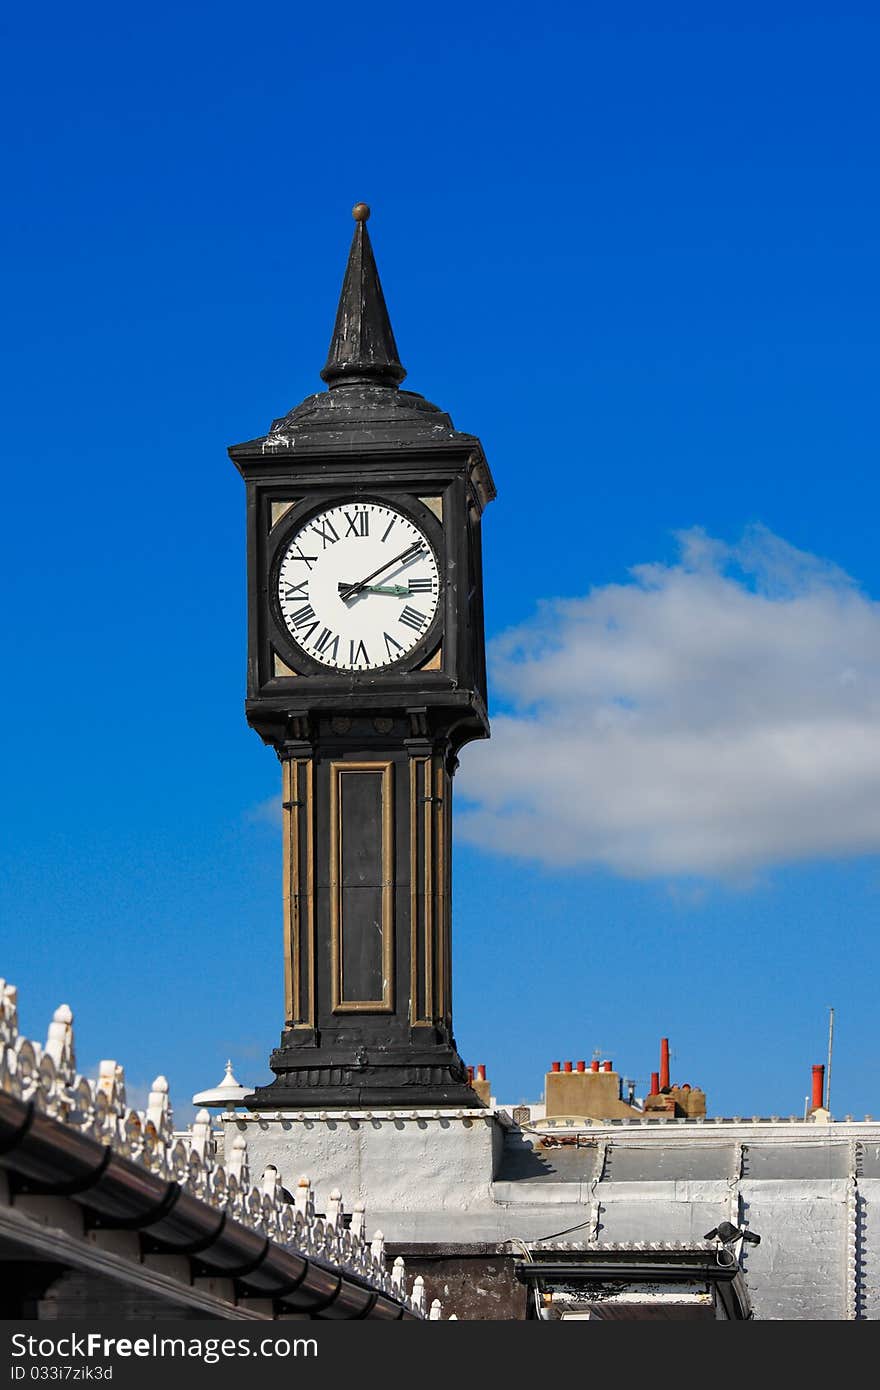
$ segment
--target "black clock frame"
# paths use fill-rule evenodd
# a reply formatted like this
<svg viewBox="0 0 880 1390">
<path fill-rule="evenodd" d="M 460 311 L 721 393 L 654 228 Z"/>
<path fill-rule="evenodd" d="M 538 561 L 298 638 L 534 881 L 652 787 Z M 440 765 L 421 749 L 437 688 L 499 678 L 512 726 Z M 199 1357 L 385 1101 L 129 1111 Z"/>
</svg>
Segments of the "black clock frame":
<svg viewBox="0 0 880 1390">
<path fill-rule="evenodd" d="M 349 451 L 303 440 L 289 453 L 269 453 L 262 438 L 229 449 L 247 487 L 248 595 L 248 647 L 246 715 L 249 723 L 281 756 L 292 731 L 319 711 L 349 714 L 354 700 L 360 709 L 381 713 L 412 707 L 427 708 L 429 719 L 455 726 L 451 746 L 453 756 L 464 743 L 489 736 L 482 607 L 481 518 L 485 505 L 494 497 L 494 485 L 477 438 L 450 431 L 451 438 L 408 446 L 370 442 Z M 436 550 L 444 591 L 438 610 L 442 620 L 401 663 L 361 673 L 318 666 L 308 674 L 296 675 L 298 657 L 273 606 L 271 562 L 299 517 L 337 500 L 354 500 L 371 498 L 407 513 L 424 525 Z M 442 522 L 422 503 L 421 497 L 440 500 Z M 291 508 L 272 525 L 273 507 L 287 503 Z M 276 657 L 295 674 L 276 670 Z M 440 646 L 440 664 L 429 661 Z"/>
<path fill-rule="evenodd" d="M 268 613 L 275 626 L 269 636 L 279 655 L 298 675 L 317 676 L 337 675 L 346 679 L 373 679 L 389 672 L 405 672 L 416 670 L 428 660 L 441 643 L 447 620 L 446 603 L 447 590 L 443 527 L 431 510 L 414 494 L 354 492 L 335 490 L 294 504 L 270 531 L 266 552 Z M 429 627 L 409 651 L 399 660 L 368 668 L 333 667 L 315 660 L 293 639 L 280 608 L 279 589 L 279 570 L 294 535 L 312 518 L 328 508 L 349 504 L 353 506 L 368 504 L 386 506 L 404 516 L 423 532 L 432 548 L 438 572 L 439 586 L 437 606 Z"/>
</svg>

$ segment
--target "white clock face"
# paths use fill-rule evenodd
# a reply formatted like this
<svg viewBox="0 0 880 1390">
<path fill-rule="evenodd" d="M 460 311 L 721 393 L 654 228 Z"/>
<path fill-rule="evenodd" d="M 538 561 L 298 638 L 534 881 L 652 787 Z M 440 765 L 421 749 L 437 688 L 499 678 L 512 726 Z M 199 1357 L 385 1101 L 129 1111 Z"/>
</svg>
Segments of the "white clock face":
<svg viewBox="0 0 880 1390">
<path fill-rule="evenodd" d="M 433 621 L 439 601 L 439 571 L 433 548 L 421 530 L 404 513 L 379 503 L 358 501 L 330 506 L 308 520 L 293 534 L 281 561 L 278 586 L 279 605 L 288 630 L 295 643 L 314 661 L 339 670 L 373 670 L 399 661 L 419 643 Z"/>
</svg>

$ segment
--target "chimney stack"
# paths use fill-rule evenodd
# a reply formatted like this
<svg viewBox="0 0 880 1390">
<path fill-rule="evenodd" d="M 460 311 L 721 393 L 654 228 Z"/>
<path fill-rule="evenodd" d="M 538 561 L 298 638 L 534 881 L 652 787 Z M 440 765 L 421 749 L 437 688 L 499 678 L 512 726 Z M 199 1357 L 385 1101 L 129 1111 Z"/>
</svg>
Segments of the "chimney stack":
<svg viewBox="0 0 880 1390">
<path fill-rule="evenodd" d="M 476 1067 L 476 1075 L 471 1083 L 473 1089 L 485 1105 L 489 1105 L 491 1100 L 491 1087 L 486 1075 L 486 1064 L 478 1064 Z"/>
<path fill-rule="evenodd" d="M 621 1080 L 610 1059 L 598 1060 L 594 1058 L 588 1066 L 585 1060 L 555 1062 L 545 1076 L 544 1104 L 546 1117 L 583 1117 L 587 1120 L 629 1120 L 638 1118 L 642 1112 L 634 1106 L 634 1083 L 625 1082 L 630 1094 L 628 1100 L 622 1099 Z"/>
</svg>

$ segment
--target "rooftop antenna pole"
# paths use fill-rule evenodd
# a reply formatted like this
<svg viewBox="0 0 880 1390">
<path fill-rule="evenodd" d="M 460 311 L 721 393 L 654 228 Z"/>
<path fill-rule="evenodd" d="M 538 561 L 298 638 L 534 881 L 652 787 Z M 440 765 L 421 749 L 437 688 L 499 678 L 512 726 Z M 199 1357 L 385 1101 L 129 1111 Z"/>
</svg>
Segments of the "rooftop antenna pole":
<svg viewBox="0 0 880 1390">
<path fill-rule="evenodd" d="M 830 1091 L 834 1020 L 834 1008 L 829 1006 L 828 1056 L 827 1059 L 826 1082 L 825 1097 L 825 1109 L 830 1111 Z"/>
</svg>

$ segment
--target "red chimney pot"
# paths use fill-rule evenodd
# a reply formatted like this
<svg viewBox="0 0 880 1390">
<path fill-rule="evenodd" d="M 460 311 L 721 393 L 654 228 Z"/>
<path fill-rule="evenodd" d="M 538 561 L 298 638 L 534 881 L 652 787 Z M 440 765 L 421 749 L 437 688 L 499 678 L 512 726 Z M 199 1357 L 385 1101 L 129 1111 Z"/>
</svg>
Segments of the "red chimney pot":
<svg viewBox="0 0 880 1390">
<path fill-rule="evenodd" d="M 670 1069 L 669 1046 L 668 1038 L 661 1038 L 660 1073 L 660 1087 L 661 1091 L 669 1089 L 670 1085 Z"/>
<path fill-rule="evenodd" d="M 564 1066 L 563 1068 L 564 1072 L 569 1073 L 572 1071 L 572 1061 L 568 1060 L 564 1062 Z"/>
</svg>

